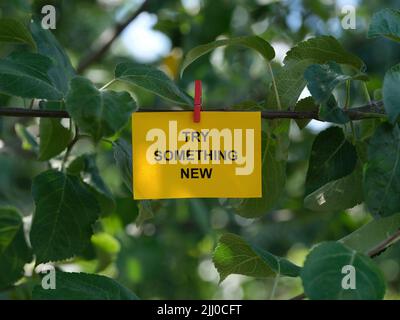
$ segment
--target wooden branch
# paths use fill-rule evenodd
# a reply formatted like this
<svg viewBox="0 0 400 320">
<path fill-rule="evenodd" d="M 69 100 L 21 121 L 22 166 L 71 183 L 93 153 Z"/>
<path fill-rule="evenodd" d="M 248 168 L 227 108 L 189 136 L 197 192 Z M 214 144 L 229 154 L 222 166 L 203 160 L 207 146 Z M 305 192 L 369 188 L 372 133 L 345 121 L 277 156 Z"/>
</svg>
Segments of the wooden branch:
<svg viewBox="0 0 400 320">
<path fill-rule="evenodd" d="M 55 110 L 28 109 L 22 108 L 0 107 L 0 116 L 21 117 L 57 118 L 71 118 L 67 111 Z M 357 108 L 349 109 L 345 111 L 351 120 L 358 120 L 372 118 L 376 118 L 384 116 L 383 101 L 377 101 Z M 261 112 L 262 118 L 267 119 L 313 119 L 323 121 L 319 118 L 318 111 L 289 111 L 267 110 L 262 110 Z M 163 112 L 174 111 L 178 112 L 189 111 L 187 110 L 155 109 L 142 108 L 136 111 L 139 112 Z M 203 111 L 220 111 L 229 112 L 236 111 L 240 112 L 246 110 L 237 110 L 229 108 L 223 109 L 203 109 Z"/>
<path fill-rule="evenodd" d="M 29 109 L 27 109 L 19 107 L 7 108 L 9 107 L 0 107 L 0 116 L 17 117 L 28 117 L 51 118 L 70 118 L 70 117 L 67 111 L 51 110 Z"/>
<path fill-rule="evenodd" d="M 394 234 L 383 241 L 375 247 L 368 252 L 368 256 L 372 258 L 373 258 L 379 255 L 384 252 L 387 248 L 394 244 L 394 243 L 400 239 L 400 229 L 394 233 Z"/>
<path fill-rule="evenodd" d="M 89 66 L 98 61 L 102 58 L 114 42 L 122 32 L 140 13 L 144 12 L 147 6 L 148 1 L 145 0 L 139 8 L 125 21 L 117 24 L 111 28 L 104 30 L 95 43 L 92 50 L 79 62 L 77 69 L 77 73 L 80 74 L 88 68 Z"/>
</svg>

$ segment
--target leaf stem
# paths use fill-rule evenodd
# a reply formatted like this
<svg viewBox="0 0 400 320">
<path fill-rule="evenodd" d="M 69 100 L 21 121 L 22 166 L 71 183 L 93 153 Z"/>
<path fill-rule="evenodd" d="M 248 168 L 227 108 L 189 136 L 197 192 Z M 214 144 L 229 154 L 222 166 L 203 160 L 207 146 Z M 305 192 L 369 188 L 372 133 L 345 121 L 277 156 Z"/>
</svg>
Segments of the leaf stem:
<svg viewBox="0 0 400 320">
<path fill-rule="evenodd" d="M 114 142 L 108 139 L 104 138 L 102 138 L 101 141 L 108 143 L 112 145 L 114 144 Z"/>
<path fill-rule="evenodd" d="M 29 106 L 29 109 L 32 110 L 35 102 L 35 99 L 32 99 Z"/>
<path fill-rule="evenodd" d="M 372 102 L 372 100 L 369 93 L 366 83 L 363 80 L 362 84 L 363 90 L 366 98 L 369 104 L 370 103 Z"/>
<path fill-rule="evenodd" d="M 351 93 L 351 80 L 347 80 L 346 83 L 346 98 L 345 102 L 344 109 L 345 110 L 347 111 L 350 105 Z M 352 138 L 353 146 L 357 140 L 354 125 L 352 120 L 350 120 L 350 126 L 352 134 Z"/>
<path fill-rule="evenodd" d="M 75 135 L 73 139 L 71 141 L 68 146 L 62 162 L 61 168 L 61 172 L 65 170 L 66 161 L 67 162 L 71 152 L 76 143 L 78 142 L 80 137 L 79 133 L 79 129 L 78 126 L 75 125 Z"/>
<path fill-rule="evenodd" d="M 113 84 L 116 80 L 115 78 L 113 79 L 107 83 L 99 89 L 100 91 L 104 90 Z"/>
<path fill-rule="evenodd" d="M 344 110 L 347 110 L 349 108 L 350 102 L 351 86 L 351 84 L 350 80 L 347 80 L 346 83 L 346 97 L 344 106 Z"/>
<path fill-rule="evenodd" d="M 274 91 L 278 108 L 278 110 L 282 110 L 281 102 L 280 99 L 277 87 L 275 78 L 272 67 L 270 62 L 268 62 L 268 65 L 269 71 L 271 75 Z"/>
<path fill-rule="evenodd" d="M 276 289 L 277 289 L 280 277 L 280 273 L 278 272 L 275 277 L 273 286 L 271 292 L 269 299 L 272 300 L 274 299 L 276 293 Z"/>
<path fill-rule="evenodd" d="M 354 121 L 350 120 L 350 126 L 352 134 L 352 140 L 354 146 L 357 140 L 356 133 L 353 122 Z"/>
</svg>

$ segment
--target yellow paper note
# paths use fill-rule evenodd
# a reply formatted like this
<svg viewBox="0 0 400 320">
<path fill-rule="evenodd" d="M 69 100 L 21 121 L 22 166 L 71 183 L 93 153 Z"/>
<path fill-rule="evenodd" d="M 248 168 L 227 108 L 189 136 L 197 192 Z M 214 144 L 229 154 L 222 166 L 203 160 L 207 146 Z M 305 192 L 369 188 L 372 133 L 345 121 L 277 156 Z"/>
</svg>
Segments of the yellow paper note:
<svg viewBox="0 0 400 320">
<path fill-rule="evenodd" d="M 202 111 L 200 123 L 193 122 L 193 112 L 135 112 L 132 117 L 133 183 L 134 199 L 198 198 L 256 198 L 262 196 L 261 157 L 261 112 L 224 112 Z"/>
</svg>

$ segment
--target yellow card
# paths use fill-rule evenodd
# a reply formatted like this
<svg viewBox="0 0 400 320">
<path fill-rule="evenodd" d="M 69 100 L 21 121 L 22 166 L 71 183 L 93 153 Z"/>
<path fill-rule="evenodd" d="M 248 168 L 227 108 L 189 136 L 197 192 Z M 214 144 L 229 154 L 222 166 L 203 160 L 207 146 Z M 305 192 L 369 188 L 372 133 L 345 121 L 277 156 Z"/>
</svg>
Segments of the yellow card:
<svg viewBox="0 0 400 320">
<path fill-rule="evenodd" d="M 202 111 L 200 123 L 193 122 L 193 112 L 135 112 L 132 117 L 133 181 L 134 199 L 198 198 L 256 198 L 262 196 L 261 157 L 261 112 L 232 112 Z"/>
</svg>

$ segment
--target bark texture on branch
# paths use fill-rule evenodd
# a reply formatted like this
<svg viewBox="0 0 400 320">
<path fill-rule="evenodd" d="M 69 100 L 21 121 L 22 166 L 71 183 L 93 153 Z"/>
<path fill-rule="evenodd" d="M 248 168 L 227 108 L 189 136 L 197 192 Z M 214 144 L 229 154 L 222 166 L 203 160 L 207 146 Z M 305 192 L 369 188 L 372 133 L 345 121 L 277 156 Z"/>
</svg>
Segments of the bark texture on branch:
<svg viewBox="0 0 400 320">
<path fill-rule="evenodd" d="M 71 118 L 67 111 L 57 110 L 49 110 L 31 109 L 8 107 L 0 107 L 0 116 L 21 117 L 59 118 Z M 385 114 L 382 101 L 377 101 L 357 108 L 349 109 L 345 111 L 351 120 L 357 120 L 381 117 Z M 323 121 L 325 121 L 320 119 L 317 111 L 289 111 L 267 110 L 262 110 L 261 112 L 262 118 L 267 119 L 313 119 Z M 142 108 L 136 111 L 139 112 L 158 112 L 175 111 L 180 112 L 189 110 L 153 109 L 149 108 Z M 220 111 L 229 112 L 236 111 L 240 112 L 240 110 L 226 108 L 224 109 L 203 109 L 203 111 Z"/>
</svg>

